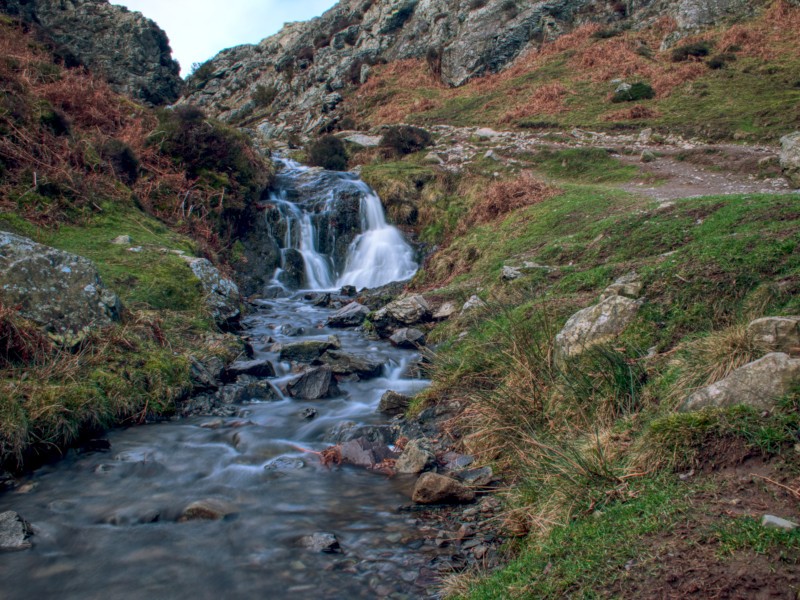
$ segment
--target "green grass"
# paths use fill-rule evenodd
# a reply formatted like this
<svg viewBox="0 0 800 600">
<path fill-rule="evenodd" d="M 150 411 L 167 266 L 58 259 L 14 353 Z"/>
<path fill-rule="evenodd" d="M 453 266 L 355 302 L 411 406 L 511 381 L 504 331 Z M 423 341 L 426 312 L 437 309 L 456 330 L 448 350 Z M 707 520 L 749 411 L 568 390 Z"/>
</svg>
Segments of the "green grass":
<svg viewBox="0 0 800 600">
<path fill-rule="evenodd" d="M 636 178 L 640 171 L 636 166 L 625 165 L 611 155 L 604 148 L 576 148 L 578 149 L 556 150 L 546 149 L 538 152 L 531 158 L 530 163 L 536 170 L 553 179 L 569 181 L 575 183 L 624 183 Z"/>
</svg>

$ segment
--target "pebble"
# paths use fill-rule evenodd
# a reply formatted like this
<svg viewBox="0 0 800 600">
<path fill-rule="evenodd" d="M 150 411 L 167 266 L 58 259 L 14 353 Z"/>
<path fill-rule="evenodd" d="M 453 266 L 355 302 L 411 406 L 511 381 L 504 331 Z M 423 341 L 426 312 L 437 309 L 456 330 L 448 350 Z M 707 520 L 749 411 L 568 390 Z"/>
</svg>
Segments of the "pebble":
<svg viewBox="0 0 800 600">
<path fill-rule="evenodd" d="M 790 531 L 800 527 L 798 523 L 772 515 L 764 515 L 761 522 L 762 526 L 769 528 L 780 529 Z"/>
</svg>

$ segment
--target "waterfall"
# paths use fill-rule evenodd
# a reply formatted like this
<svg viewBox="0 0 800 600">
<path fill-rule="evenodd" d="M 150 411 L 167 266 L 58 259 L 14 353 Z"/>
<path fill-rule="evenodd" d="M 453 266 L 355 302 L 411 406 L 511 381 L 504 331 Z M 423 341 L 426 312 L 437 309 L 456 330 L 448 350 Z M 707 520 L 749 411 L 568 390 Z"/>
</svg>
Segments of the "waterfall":
<svg viewBox="0 0 800 600">
<path fill-rule="evenodd" d="M 281 246 L 281 265 L 275 272 L 274 283 L 286 290 L 285 280 L 291 280 L 292 260 L 298 253 L 302 258 L 304 277 L 303 286 L 313 290 L 328 290 L 350 284 L 358 289 L 378 287 L 392 282 L 410 279 L 418 269 L 413 250 L 397 228 L 387 223 L 380 199 L 370 187 L 351 173 L 334 172 L 308 168 L 286 158 L 276 158 L 279 170 L 275 188 L 270 197 L 270 202 L 280 214 L 279 226 L 285 228 L 283 235 L 273 229 L 274 236 Z M 337 198 L 358 197 L 358 231 L 337 233 L 337 226 L 341 226 L 342 214 L 337 212 Z M 351 236 L 344 261 L 333 256 L 337 248 L 347 243 L 350 238 L 344 236 Z"/>
</svg>

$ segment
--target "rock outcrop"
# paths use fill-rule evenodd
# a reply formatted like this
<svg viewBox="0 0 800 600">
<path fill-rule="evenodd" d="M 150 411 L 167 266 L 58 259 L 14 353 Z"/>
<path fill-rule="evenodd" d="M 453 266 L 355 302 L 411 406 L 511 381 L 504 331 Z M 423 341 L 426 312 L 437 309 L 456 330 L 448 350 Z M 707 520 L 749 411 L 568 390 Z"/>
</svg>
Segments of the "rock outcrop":
<svg viewBox="0 0 800 600">
<path fill-rule="evenodd" d="M 453 3 L 448 0 L 342 0 L 322 16 L 307 22 L 287 24 L 280 32 L 256 45 L 244 45 L 222 51 L 189 79 L 186 102 L 202 106 L 223 120 L 235 122 L 263 113 L 268 108 L 271 115 L 256 122 L 259 130 L 268 137 L 276 137 L 291 131 L 315 133 L 326 130 L 337 122 L 336 108 L 342 103 L 346 89 L 366 83 L 375 64 L 404 59 L 420 59 L 419 69 L 430 69 L 447 85 L 460 86 L 474 77 L 502 70 L 522 54 L 536 49 L 581 25 L 592 21 L 607 26 L 643 27 L 664 16 L 674 17 L 678 29 L 663 40 L 667 46 L 689 33 L 727 20 L 751 14 L 766 3 L 762 0 L 638 0 L 634 2 L 598 2 L 594 0 L 547 0 L 531 2 L 511 2 L 504 0 Z"/>
<path fill-rule="evenodd" d="M 566 358 L 578 355 L 592 347 L 609 341 L 621 334 L 636 315 L 641 305 L 640 301 L 630 299 L 623 296 L 613 295 L 607 297 L 598 304 L 579 311 L 568 320 L 564 327 L 556 336 L 556 350 L 559 358 Z"/>
<path fill-rule="evenodd" d="M 780 155 L 780 164 L 784 175 L 788 180 L 792 187 L 800 189 L 800 131 L 780 138 L 782 147 Z"/>
<path fill-rule="evenodd" d="M 106 326 L 119 320 L 122 306 L 117 295 L 105 287 L 94 264 L 86 258 L 71 254 L 37 243 L 30 239 L 6 232 L 0 232 L 0 301 L 9 306 L 19 306 L 22 316 L 42 326 L 52 337 L 69 345 L 78 341 L 92 328 Z"/>
<path fill-rule="evenodd" d="M 236 328 L 241 315 L 240 307 L 242 300 L 238 287 L 232 280 L 224 277 L 216 267 L 207 259 L 183 256 L 184 260 L 188 263 L 194 275 L 201 283 L 205 296 L 205 303 L 214 321 L 223 329 L 229 329 Z"/>
<path fill-rule="evenodd" d="M 779 316 L 777 317 L 767 317 L 755 320 L 748 325 L 748 331 L 754 342 L 773 352 L 781 352 L 789 354 L 800 353 L 800 316 Z"/>
<path fill-rule="evenodd" d="M 151 105 L 164 105 L 176 101 L 183 87 L 179 64 L 172 58 L 167 34 L 155 23 L 138 12 L 132 12 L 121 6 L 112 5 L 108 0 L 0 0 L 0 11 L 40 27 L 45 36 L 55 43 L 57 51 L 68 65 L 82 64 L 106 79 L 115 90 Z"/>
</svg>

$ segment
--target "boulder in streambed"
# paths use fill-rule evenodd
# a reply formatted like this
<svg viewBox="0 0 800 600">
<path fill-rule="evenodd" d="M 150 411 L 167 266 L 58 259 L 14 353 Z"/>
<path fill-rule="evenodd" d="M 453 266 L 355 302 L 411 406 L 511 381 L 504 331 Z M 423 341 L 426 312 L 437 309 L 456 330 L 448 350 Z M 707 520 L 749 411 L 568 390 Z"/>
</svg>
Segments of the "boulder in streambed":
<svg viewBox="0 0 800 600">
<path fill-rule="evenodd" d="M 422 438 L 409 441 L 397 461 L 395 467 L 398 473 L 411 474 L 417 474 L 435 467 L 436 459 L 431 448 L 430 440 Z"/>
<path fill-rule="evenodd" d="M 225 381 L 235 381 L 240 375 L 247 375 L 255 377 L 274 377 L 276 374 L 274 367 L 270 361 L 265 359 L 256 359 L 248 361 L 237 361 L 229 365 L 225 370 L 224 377 Z"/>
<path fill-rule="evenodd" d="M 383 373 L 383 363 L 368 358 L 347 353 L 337 350 L 328 350 L 320 357 L 312 362 L 315 365 L 326 365 L 330 367 L 335 375 L 355 375 L 362 380 L 378 377 Z"/>
<path fill-rule="evenodd" d="M 336 336 L 329 336 L 327 340 L 323 341 L 319 340 L 308 340 L 289 343 L 281 345 L 279 352 L 280 361 L 291 361 L 305 363 L 310 363 L 319 357 L 328 350 L 337 350 L 341 348 L 341 344 L 339 340 Z"/>
<path fill-rule="evenodd" d="M 305 548 L 314 552 L 327 553 L 338 553 L 342 552 L 340 544 L 335 534 L 324 532 L 318 532 L 305 536 L 300 539 L 300 545 Z"/>
<path fill-rule="evenodd" d="M 294 398 L 305 400 L 313 400 L 327 398 L 338 394 L 339 392 L 331 367 L 325 364 L 324 366 L 313 368 L 305 372 L 298 378 L 288 384 L 287 389 L 288 393 Z"/>
<path fill-rule="evenodd" d="M 31 548 L 32 544 L 29 540 L 32 534 L 31 526 L 21 517 L 16 512 L 10 511 L 0 513 L 0 552 L 11 552 L 25 550 Z"/>
<path fill-rule="evenodd" d="M 686 412 L 703 409 L 707 407 L 722 408 L 743 404 L 762 410 L 770 410 L 775 407 L 776 401 L 787 394 L 800 383 L 800 359 L 793 359 L 785 353 L 770 353 L 760 359 L 742 366 L 723 379 L 697 391 L 687 398 L 679 410 Z"/>
<path fill-rule="evenodd" d="M 360 326 L 366 319 L 370 312 L 369 308 L 357 302 L 352 302 L 335 312 L 329 317 L 327 323 L 329 327 L 339 328 L 354 327 Z"/>
<path fill-rule="evenodd" d="M 394 332 L 389 339 L 392 344 L 393 345 L 399 348 L 410 349 L 417 349 L 420 347 L 425 345 L 426 338 L 424 333 L 418 329 L 414 328 L 403 328 Z"/>
<path fill-rule="evenodd" d="M 410 326 L 429 321 L 431 317 L 431 310 L 425 298 L 420 295 L 410 295 L 394 301 L 370 315 L 370 321 L 381 336 L 386 337 L 396 329 Z"/>
<path fill-rule="evenodd" d="M 117 295 L 105 287 L 94 264 L 88 259 L 39 244 L 30 239 L 6 232 L 0 232 L 0 301 L 9 306 L 18 306 L 22 316 L 40 325 L 55 339 L 72 346 L 81 340 L 91 328 L 109 325 L 120 319 L 122 305 Z"/>
<path fill-rule="evenodd" d="M 452 478 L 427 471 L 417 481 L 411 498 L 415 503 L 428 505 L 433 504 L 459 504 L 473 501 L 475 496 L 473 490 Z"/>
<path fill-rule="evenodd" d="M 397 415 L 404 414 L 410 405 L 410 398 L 404 395 L 388 389 L 381 397 L 378 410 L 381 413 L 389 415 Z"/>
<path fill-rule="evenodd" d="M 380 441 L 372 441 L 365 437 L 363 437 L 341 443 L 338 447 L 341 462 L 367 468 L 372 467 L 382 462 L 387 459 L 393 459 L 397 457 L 396 453 L 392 452 L 388 445 Z"/>
</svg>

